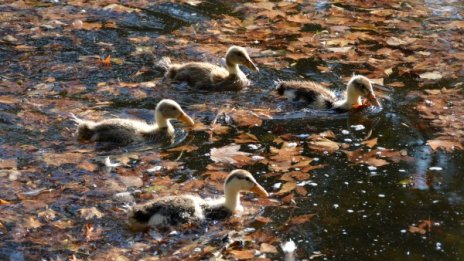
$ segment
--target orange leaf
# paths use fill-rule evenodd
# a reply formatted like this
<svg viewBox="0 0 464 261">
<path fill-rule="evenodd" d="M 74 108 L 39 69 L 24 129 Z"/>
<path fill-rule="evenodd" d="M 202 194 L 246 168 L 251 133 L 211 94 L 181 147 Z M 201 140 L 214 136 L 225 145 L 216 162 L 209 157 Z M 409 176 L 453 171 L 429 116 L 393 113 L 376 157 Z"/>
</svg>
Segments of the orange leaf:
<svg viewBox="0 0 464 261">
<path fill-rule="evenodd" d="M 12 203 L 6 200 L 0 199 L 0 205 L 7 205 Z"/>
<path fill-rule="evenodd" d="M 89 241 L 90 239 L 91 233 L 93 230 L 93 225 L 89 223 L 87 225 L 86 223 L 86 228 L 85 237 L 86 241 Z"/>
<path fill-rule="evenodd" d="M 231 254 L 236 258 L 241 260 L 246 259 L 250 259 L 254 258 L 255 254 L 254 255 L 255 251 L 253 250 L 231 250 L 230 253 Z"/>
<path fill-rule="evenodd" d="M 305 214 L 307 215 L 303 215 L 297 216 L 291 219 L 290 224 L 295 225 L 302 224 L 307 222 L 311 220 L 315 215 L 316 214 Z"/>
<path fill-rule="evenodd" d="M 283 184 L 282 188 L 276 193 L 276 195 L 280 195 L 285 194 L 295 189 L 297 186 L 296 182 L 288 182 L 284 184 Z"/>
</svg>

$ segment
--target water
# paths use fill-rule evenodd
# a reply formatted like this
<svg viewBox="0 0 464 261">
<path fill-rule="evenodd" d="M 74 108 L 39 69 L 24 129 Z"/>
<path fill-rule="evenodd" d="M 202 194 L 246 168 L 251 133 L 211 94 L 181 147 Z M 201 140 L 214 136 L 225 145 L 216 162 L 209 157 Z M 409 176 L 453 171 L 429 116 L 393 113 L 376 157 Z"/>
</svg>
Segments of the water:
<svg viewBox="0 0 464 261">
<path fill-rule="evenodd" d="M 222 228 L 239 231 L 241 227 L 219 224 L 197 234 L 171 235 L 166 243 L 154 244 L 153 237 L 133 233 L 124 228 L 122 205 L 112 198 L 115 193 L 128 191 L 137 195 L 141 192 L 129 185 L 139 182 L 154 185 L 144 189 L 161 193 L 170 186 L 195 179 L 205 179 L 202 175 L 210 162 L 209 149 L 232 144 L 239 131 L 246 130 L 258 138 L 264 152 L 268 151 L 274 139 L 283 134 L 303 135 L 295 140 L 304 142 L 307 135 L 330 130 L 336 134 L 335 141 L 348 143 L 347 150 L 356 150 L 359 142 L 378 137 L 378 146 L 406 152 L 412 158 L 375 168 L 352 164 L 342 151 L 326 154 L 313 151 L 304 145 L 304 155 L 317 160 L 326 167 L 310 171 L 310 179 L 304 186 L 308 195 L 295 195 L 295 205 L 269 206 L 262 208 L 260 215 L 272 218 L 270 223 L 253 222 L 250 226 L 258 231 L 267 231 L 283 242 L 291 238 L 297 245 L 297 259 L 306 259 L 321 252 L 320 258 L 337 259 L 410 260 L 456 260 L 464 257 L 462 213 L 464 203 L 463 152 L 434 152 L 425 144 L 434 132 L 423 128 L 423 124 L 411 107 L 413 103 L 404 99 L 405 94 L 417 87 L 417 80 L 395 74 L 388 80 L 407 82 L 407 87 L 393 90 L 382 111 L 369 111 L 357 114 L 337 114 L 307 110 L 275 99 L 271 92 L 275 80 L 301 76 L 315 80 L 328 82 L 341 89 L 343 85 L 339 75 L 349 75 L 353 67 L 331 62 L 331 72 L 327 74 L 317 73 L 317 65 L 328 65 L 322 61 L 304 58 L 288 69 L 277 70 L 263 66 L 259 75 L 251 74 L 257 85 L 239 93 L 203 93 L 181 86 L 126 84 L 145 82 L 161 77 L 163 72 L 151 69 L 158 56 L 167 55 L 182 60 L 205 58 L 217 62 L 221 57 L 199 53 L 195 48 L 188 48 L 181 54 L 157 41 L 149 40 L 170 35 L 175 29 L 202 26 L 202 22 L 233 11 L 236 5 L 205 2 L 195 6 L 166 3 L 142 8 L 140 13 L 122 14 L 114 11 L 87 8 L 86 12 L 92 19 L 85 21 L 100 23 L 115 21 L 116 29 L 108 25 L 99 30 L 77 30 L 74 38 L 69 36 L 44 33 L 38 38 L 16 36 L 35 49 L 30 52 L 15 52 L 10 45 L 1 45 L 0 54 L 6 58 L 1 61 L 2 95 L 17 98 L 14 102 L 2 102 L 0 116 L 0 156 L 4 159 L 16 159 L 17 173 L 11 170 L 1 172 L 0 199 L 8 200 L 14 204 L 2 206 L 0 257 L 21 260 L 27 257 L 33 259 L 75 255 L 81 258 L 126 255 L 134 258 L 158 254 L 170 254 L 190 240 L 214 242 L 223 237 Z M 78 112 L 88 117 L 136 117 L 151 121 L 156 103 L 163 98 L 173 98 L 199 121 L 209 125 L 223 104 L 244 108 L 270 108 L 276 112 L 259 127 L 233 129 L 216 141 L 210 141 L 206 132 L 179 132 L 175 145 L 137 145 L 102 151 L 90 144 L 80 144 L 71 136 L 74 128 L 68 117 L 69 112 Z M 433 1 L 424 1 L 431 7 L 440 6 L 432 14 L 443 19 L 460 18 L 463 6 L 456 1 L 448 1 L 449 5 L 444 6 Z M 270 171 L 264 163 L 245 167 L 257 174 L 257 180 L 270 192 L 280 176 L 266 176 Z M 94 206 L 105 214 L 101 220 L 80 218 L 79 209 Z M 110 53 L 115 59 L 110 70 L 98 67 L 91 56 L 97 54 L 104 57 Z M 297 226 L 285 226 L 293 216 L 316 213 L 312 220 Z M 41 13 L 64 8 L 73 15 L 84 9 L 66 4 L 49 9 L 37 7 Z M 185 144 L 199 147 L 191 152 L 164 153 L 171 148 Z M 83 226 L 94 222 L 93 241 L 85 243 Z M 127 167 L 107 170 L 104 166 L 106 155 Z M 423 234 L 410 232 L 411 227 L 419 227 L 429 220 L 431 225 Z M 182 167 L 171 170 L 162 163 L 177 160 L 184 162 Z M 42 214 L 47 205 L 57 216 L 45 222 Z M 24 196 L 24 192 L 42 188 L 46 191 L 32 197 Z M 327 12 L 330 5 L 325 2 L 316 6 L 318 12 Z M 69 158 L 80 158 L 88 164 L 76 167 Z M 39 216 L 42 224 L 38 230 L 30 219 Z M 144 172 L 156 166 L 163 166 L 164 170 L 158 173 Z M 212 188 L 201 188 L 199 194 L 211 196 Z M 285 255 L 280 252 L 267 255 L 273 259 L 281 259 Z M 350 126 L 360 124 L 366 127 L 357 132 Z M 147 73 L 136 75 L 141 67 L 149 68 Z M 254 153 L 254 149 L 242 144 L 242 150 Z M 62 154 L 64 158 L 50 158 L 49 154 Z M 35 16 L 34 12 L 23 10 L 21 14 Z M 6 34 L 14 34 L 13 29 L 4 29 Z M 446 86 L 453 86 L 457 81 L 451 80 Z M 45 251 L 42 246 L 54 248 Z M 0 10 L 9 11 L 4 5 Z"/>
</svg>

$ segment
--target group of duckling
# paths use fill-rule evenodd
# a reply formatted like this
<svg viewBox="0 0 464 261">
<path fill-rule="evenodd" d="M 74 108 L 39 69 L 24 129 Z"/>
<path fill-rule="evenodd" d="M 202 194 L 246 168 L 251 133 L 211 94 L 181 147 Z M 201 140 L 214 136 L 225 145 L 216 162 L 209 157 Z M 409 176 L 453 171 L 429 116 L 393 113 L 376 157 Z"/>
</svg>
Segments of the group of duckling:
<svg viewBox="0 0 464 261">
<path fill-rule="evenodd" d="M 129 223 L 132 228 L 162 227 L 181 224 L 196 224 L 209 219 L 223 219 L 242 209 L 240 202 L 240 191 L 254 192 L 263 197 L 267 197 L 268 193 L 254 178 L 251 173 L 245 170 L 238 169 L 231 172 L 225 180 L 224 189 L 224 197 L 214 200 L 205 200 L 196 196 L 188 195 L 162 197 L 133 207 L 129 215 Z M 81 119 L 73 115 L 73 119 L 77 124 L 77 138 L 81 140 L 99 142 L 113 142 L 124 145 L 137 140 L 159 140 L 171 138 L 174 134 L 174 128 L 169 120 L 176 119 L 188 126 L 194 126 L 194 121 L 182 109 L 178 103 L 169 99 L 162 99 L 155 108 L 155 123 L 148 125 L 145 121 L 128 119 L 106 119 L 98 122 Z M 182 64 L 172 64 L 168 58 L 163 59 L 166 71 L 165 78 L 173 82 L 186 82 L 190 87 L 213 91 L 238 91 L 248 86 L 250 82 L 238 65 L 243 65 L 255 71 L 259 71 L 244 47 L 233 46 L 228 49 L 225 58 L 226 64 L 225 68 L 207 62 L 190 62 Z M 293 101 L 303 101 L 309 108 L 318 109 L 329 109 L 337 111 L 348 111 L 367 104 L 381 106 L 376 97 L 370 80 L 364 76 L 356 75 L 348 82 L 345 94 L 342 98 L 337 98 L 335 93 L 315 82 L 309 81 L 282 81 L 277 84 L 276 93 Z"/>
</svg>

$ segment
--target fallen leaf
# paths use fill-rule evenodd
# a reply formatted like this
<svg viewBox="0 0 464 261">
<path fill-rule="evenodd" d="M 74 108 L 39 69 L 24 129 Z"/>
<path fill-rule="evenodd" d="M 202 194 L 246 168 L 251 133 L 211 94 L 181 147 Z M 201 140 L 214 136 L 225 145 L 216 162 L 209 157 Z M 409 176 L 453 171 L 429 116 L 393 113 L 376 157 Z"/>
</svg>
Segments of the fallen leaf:
<svg viewBox="0 0 464 261">
<path fill-rule="evenodd" d="M 5 205 L 12 204 L 12 203 L 6 200 L 0 199 L 0 205 Z"/>
<path fill-rule="evenodd" d="M 259 216 L 255 218 L 255 221 L 257 221 L 261 223 L 267 223 L 272 222 L 272 219 L 268 217 L 260 216 Z"/>
<path fill-rule="evenodd" d="M 442 149 L 448 152 L 451 152 L 457 149 L 462 150 L 464 149 L 463 144 L 458 141 L 446 140 L 435 139 L 433 140 L 428 140 L 427 143 L 434 151 L 441 149 Z"/>
<path fill-rule="evenodd" d="M 253 259 L 255 255 L 255 251 L 253 250 L 232 250 L 228 252 L 233 255 L 236 259 L 242 260 Z"/>
<path fill-rule="evenodd" d="M 278 251 L 276 247 L 270 244 L 264 243 L 263 242 L 260 246 L 260 252 L 267 253 L 277 253 Z"/>
<path fill-rule="evenodd" d="M 262 124 L 262 119 L 256 115 L 256 114 L 249 110 L 237 109 L 232 111 L 229 114 L 237 125 L 242 127 L 246 127 L 261 126 Z"/>
<path fill-rule="evenodd" d="M 81 218 L 88 220 L 92 219 L 97 218 L 97 219 L 103 217 L 103 213 L 100 212 L 97 208 L 93 207 L 89 208 L 81 208 L 79 211 Z"/>
<path fill-rule="evenodd" d="M 442 76 L 439 71 L 435 71 L 431 72 L 428 72 L 420 74 L 419 76 L 421 79 L 436 80 L 441 79 L 442 77 Z"/>
<path fill-rule="evenodd" d="M 255 135 L 248 133 L 242 133 L 234 139 L 234 142 L 238 144 L 253 143 L 257 143 L 258 141 L 257 137 Z"/>
<path fill-rule="evenodd" d="M 367 140 L 362 142 L 362 144 L 363 144 L 370 148 L 375 147 L 373 146 L 377 145 L 378 139 L 377 137 L 369 140 Z"/>
<path fill-rule="evenodd" d="M 173 152 L 181 151 L 186 152 L 190 152 L 198 150 L 198 147 L 194 145 L 185 145 L 177 147 L 169 149 L 168 150 L 168 151 Z"/>
<path fill-rule="evenodd" d="M 339 53 L 346 53 L 354 48 L 351 46 L 347 46 L 349 47 L 336 47 L 328 48 L 326 49 L 332 52 Z"/>
<path fill-rule="evenodd" d="M 295 189 L 297 186 L 296 182 L 286 182 L 286 183 L 282 185 L 281 189 L 276 193 L 276 195 L 280 195 L 285 194 Z"/>
<path fill-rule="evenodd" d="M 240 145 L 232 144 L 219 148 L 213 148 L 210 150 L 211 160 L 212 160 L 217 163 L 222 162 L 222 163 L 235 164 L 237 163 L 237 157 L 243 156 L 247 157 L 251 153 L 243 152 L 239 151 L 240 147 Z"/>
<path fill-rule="evenodd" d="M 311 220 L 315 215 L 316 214 L 305 214 L 307 215 L 303 215 L 297 216 L 292 218 L 289 223 L 293 225 L 297 225 L 305 223 Z"/>
</svg>

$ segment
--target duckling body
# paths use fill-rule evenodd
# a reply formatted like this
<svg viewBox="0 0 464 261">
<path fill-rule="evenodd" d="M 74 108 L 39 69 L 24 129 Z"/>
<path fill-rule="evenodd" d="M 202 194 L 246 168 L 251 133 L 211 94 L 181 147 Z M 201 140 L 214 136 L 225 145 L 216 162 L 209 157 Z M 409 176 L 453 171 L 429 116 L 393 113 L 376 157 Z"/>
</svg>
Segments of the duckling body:
<svg viewBox="0 0 464 261">
<path fill-rule="evenodd" d="M 374 105 L 379 107 L 381 106 L 375 96 L 370 80 L 363 76 L 357 75 L 352 77 L 347 85 L 347 89 L 342 99 L 338 99 L 334 92 L 324 87 L 317 83 L 310 81 L 282 81 L 277 85 L 276 90 L 279 95 L 284 96 L 293 101 L 302 101 L 308 104 L 309 107 L 315 109 L 332 109 L 338 111 L 348 111 L 363 106 L 363 97 Z"/>
<path fill-rule="evenodd" d="M 188 126 L 192 126 L 194 122 L 181 108 L 174 100 L 165 99 L 159 102 L 155 110 L 155 116 L 156 123 L 151 124 L 138 120 L 117 118 L 113 119 L 106 119 L 98 122 L 80 119 L 72 115 L 74 121 L 78 124 L 77 131 L 77 136 L 78 140 L 84 141 L 113 142 L 121 144 L 127 144 L 135 141 L 144 140 L 162 141 L 173 137 L 174 133 L 174 128 L 170 122 L 170 119 L 178 119 Z"/>
<path fill-rule="evenodd" d="M 243 209 L 240 203 L 240 191 L 249 191 L 257 193 L 262 196 L 268 196 L 267 192 L 260 186 L 249 172 L 244 170 L 234 170 L 229 175 L 225 182 L 225 197 L 213 200 L 207 200 L 191 195 L 186 195 L 162 197 L 134 207 L 129 216 L 129 225 L 133 228 L 158 227 L 175 226 L 181 224 L 198 224 L 208 219 L 220 220 L 229 217 L 234 213 Z"/>
<path fill-rule="evenodd" d="M 233 46 L 229 48 L 226 54 L 226 68 L 209 63 L 203 62 L 191 62 L 183 64 L 171 64 L 168 58 L 163 61 L 167 70 L 165 77 L 168 79 L 179 82 L 187 82 L 191 87 L 213 91 L 238 91 L 248 86 L 250 82 L 244 73 L 240 70 L 239 65 L 244 65 L 253 70 L 258 71 L 258 69 L 249 56 L 244 47 Z"/>
</svg>

